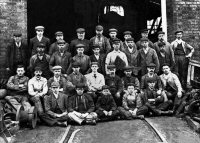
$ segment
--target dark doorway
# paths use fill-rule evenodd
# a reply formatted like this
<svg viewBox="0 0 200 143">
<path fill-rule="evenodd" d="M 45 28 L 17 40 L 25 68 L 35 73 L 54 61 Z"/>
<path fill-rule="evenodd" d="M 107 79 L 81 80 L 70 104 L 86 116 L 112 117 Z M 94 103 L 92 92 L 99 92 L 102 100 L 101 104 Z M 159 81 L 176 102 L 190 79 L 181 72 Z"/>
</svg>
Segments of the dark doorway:
<svg viewBox="0 0 200 143">
<path fill-rule="evenodd" d="M 65 35 L 65 41 L 69 42 L 76 37 L 75 29 L 79 27 L 82 27 L 86 29 L 86 38 L 89 39 L 95 34 L 95 25 L 99 24 L 103 25 L 105 29 L 104 34 L 108 37 L 108 29 L 113 27 L 118 29 L 119 32 L 118 35 L 119 38 L 123 39 L 122 33 L 126 30 L 132 31 L 134 35 L 133 35 L 136 41 L 140 38 L 140 30 L 147 27 L 147 20 L 152 19 L 156 17 L 161 16 L 160 9 L 160 0 L 98 0 L 38 0 L 29 0 L 27 5 L 28 9 L 28 38 L 35 36 L 35 32 L 34 27 L 38 25 L 42 25 L 46 27 L 45 35 L 50 38 L 52 43 L 54 40 L 54 33 L 59 30 L 63 31 Z"/>
</svg>

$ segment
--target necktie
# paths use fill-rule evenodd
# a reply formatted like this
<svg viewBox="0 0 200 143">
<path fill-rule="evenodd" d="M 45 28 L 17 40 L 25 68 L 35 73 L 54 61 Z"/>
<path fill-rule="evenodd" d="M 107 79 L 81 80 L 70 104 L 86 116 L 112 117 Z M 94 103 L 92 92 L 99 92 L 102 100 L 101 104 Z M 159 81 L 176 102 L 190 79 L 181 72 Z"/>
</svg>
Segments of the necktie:
<svg viewBox="0 0 200 143">
<path fill-rule="evenodd" d="M 94 76 L 95 80 L 97 76 L 96 75 L 95 73 Z"/>
</svg>

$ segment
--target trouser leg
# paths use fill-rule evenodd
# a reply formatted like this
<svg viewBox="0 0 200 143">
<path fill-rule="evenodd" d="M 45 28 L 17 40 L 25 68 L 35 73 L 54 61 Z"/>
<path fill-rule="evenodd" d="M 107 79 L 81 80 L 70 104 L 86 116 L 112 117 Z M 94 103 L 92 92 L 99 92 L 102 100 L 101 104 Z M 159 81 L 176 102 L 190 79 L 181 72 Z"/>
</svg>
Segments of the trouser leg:
<svg viewBox="0 0 200 143">
<path fill-rule="evenodd" d="M 23 106 L 25 111 L 28 111 L 31 107 L 30 103 L 28 102 L 28 98 L 26 97 L 22 97 L 22 101 L 21 99 L 22 106 Z"/>
<path fill-rule="evenodd" d="M 6 96 L 5 99 L 10 103 L 11 103 L 16 110 L 13 111 L 17 111 L 17 109 L 22 105 L 12 96 Z"/>
<path fill-rule="evenodd" d="M 41 97 L 37 96 L 36 97 L 32 97 L 31 99 L 34 103 L 34 104 L 37 109 L 39 115 L 43 114 L 44 112 L 41 100 Z"/>
<path fill-rule="evenodd" d="M 119 113 L 122 118 L 127 119 L 132 119 L 132 114 L 127 110 L 122 107 L 118 107 Z"/>
<path fill-rule="evenodd" d="M 148 113 L 148 107 L 144 105 L 139 108 L 138 109 L 136 115 L 144 115 Z"/>
<path fill-rule="evenodd" d="M 71 120 L 76 122 L 77 123 L 81 125 L 84 120 L 84 119 L 80 117 L 73 112 L 70 112 L 68 115 Z"/>
</svg>

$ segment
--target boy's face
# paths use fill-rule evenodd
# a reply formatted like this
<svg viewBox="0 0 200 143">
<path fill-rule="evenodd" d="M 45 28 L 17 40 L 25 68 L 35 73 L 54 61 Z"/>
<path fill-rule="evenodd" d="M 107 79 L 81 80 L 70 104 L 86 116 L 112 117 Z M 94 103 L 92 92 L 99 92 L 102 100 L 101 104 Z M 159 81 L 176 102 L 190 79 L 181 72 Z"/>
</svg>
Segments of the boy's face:
<svg viewBox="0 0 200 143">
<path fill-rule="evenodd" d="M 80 67 L 74 67 L 72 68 L 75 73 L 78 73 L 80 69 Z"/>
<path fill-rule="evenodd" d="M 36 34 L 39 36 L 43 36 L 44 30 L 36 30 Z"/>
<path fill-rule="evenodd" d="M 154 89 L 155 87 L 155 82 L 148 82 L 148 86 L 150 89 Z"/>
<path fill-rule="evenodd" d="M 159 34 L 158 36 L 158 40 L 163 41 L 164 41 L 164 34 Z"/>
<path fill-rule="evenodd" d="M 109 34 L 111 38 L 116 38 L 117 34 L 116 32 L 110 32 Z"/>
<path fill-rule="evenodd" d="M 97 72 L 98 68 L 98 65 L 95 64 L 91 66 L 91 70 L 94 72 Z"/>
<path fill-rule="evenodd" d="M 77 51 L 78 55 L 83 55 L 84 49 L 85 48 L 81 47 L 77 49 Z"/>
<path fill-rule="evenodd" d="M 63 51 L 65 46 L 64 42 L 63 44 L 58 44 L 58 47 L 60 51 Z"/>
<path fill-rule="evenodd" d="M 128 86 L 127 89 L 130 94 L 132 94 L 134 91 L 134 86 Z"/>
<path fill-rule="evenodd" d="M 141 33 L 142 38 L 148 38 L 148 33 Z"/>
<path fill-rule="evenodd" d="M 52 90 L 54 94 L 58 94 L 59 92 L 59 87 L 51 87 Z"/>
<path fill-rule="evenodd" d="M 125 34 L 127 35 L 124 35 L 124 39 L 127 40 L 127 39 L 133 37 L 129 34 Z"/>
<path fill-rule="evenodd" d="M 162 68 L 165 75 L 166 73 L 166 75 L 170 73 L 170 69 L 169 66 L 163 66 Z"/>
<path fill-rule="evenodd" d="M 84 91 L 84 89 L 82 88 L 76 88 L 76 91 L 78 95 L 82 95 Z"/>
<path fill-rule="evenodd" d="M 53 71 L 55 77 L 56 76 L 57 77 L 61 75 L 61 69 L 57 69 Z"/>
<path fill-rule="evenodd" d="M 142 41 L 141 43 L 142 47 L 147 48 L 149 43 L 147 42 L 149 41 Z"/>
<path fill-rule="evenodd" d="M 93 49 L 94 54 L 97 55 L 100 53 L 100 49 L 98 48 L 94 48 L 96 49 Z"/>
<path fill-rule="evenodd" d="M 120 48 L 120 43 L 115 43 L 113 44 L 114 50 L 118 51 Z"/>
<path fill-rule="evenodd" d="M 21 68 L 17 68 L 17 75 L 19 76 L 23 76 L 25 72 L 25 71 L 23 67 Z"/>
<path fill-rule="evenodd" d="M 102 89 L 102 94 L 105 95 L 111 94 L 110 93 L 109 89 L 104 89 L 103 91 Z"/>
</svg>

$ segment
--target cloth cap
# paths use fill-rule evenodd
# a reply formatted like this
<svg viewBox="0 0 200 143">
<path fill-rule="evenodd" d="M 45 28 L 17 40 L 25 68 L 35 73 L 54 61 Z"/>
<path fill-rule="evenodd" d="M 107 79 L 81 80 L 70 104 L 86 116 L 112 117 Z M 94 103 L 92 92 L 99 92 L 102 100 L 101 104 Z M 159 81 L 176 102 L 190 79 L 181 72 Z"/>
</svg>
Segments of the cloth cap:
<svg viewBox="0 0 200 143">
<path fill-rule="evenodd" d="M 125 35 L 132 35 L 132 32 L 130 31 L 126 31 L 122 34 Z"/>
<path fill-rule="evenodd" d="M 83 44 L 78 44 L 77 43 L 76 48 L 84 48 L 86 46 Z"/>
<path fill-rule="evenodd" d="M 55 36 L 63 36 L 63 32 L 61 31 L 57 31 L 55 34 Z"/>
<path fill-rule="evenodd" d="M 131 70 L 135 67 L 131 66 L 125 66 L 124 69 L 124 71 Z"/>
<path fill-rule="evenodd" d="M 18 32 L 16 32 L 12 35 L 16 37 L 21 37 L 22 35 L 22 33 Z"/>
<path fill-rule="evenodd" d="M 45 44 L 41 43 L 40 42 L 37 46 L 37 47 L 44 48 L 46 47 Z"/>
<path fill-rule="evenodd" d="M 73 64 L 72 62 L 72 67 L 75 68 L 80 67 L 80 64 L 78 62 L 74 62 Z"/>
<path fill-rule="evenodd" d="M 85 29 L 83 28 L 79 28 L 75 31 L 78 33 L 82 33 L 85 32 Z"/>
<path fill-rule="evenodd" d="M 149 41 L 149 39 L 147 38 L 141 38 L 140 40 L 141 42 L 145 41 Z"/>
<path fill-rule="evenodd" d="M 153 63 L 151 63 L 146 66 L 148 67 L 155 67 L 157 66 Z"/>
<path fill-rule="evenodd" d="M 156 34 L 160 35 L 158 34 L 165 34 L 165 32 L 161 31 L 160 31 Z"/>
<path fill-rule="evenodd" d="M 107 69 L 115 69 L 117 67 L 114 65 L 109 65 L 108 64 Z"/>
<path fill-rule="evenodd" d="M 133 83 L 129 83 L 128 82 L 127 87 L 130 86 L 134 86 L 135 88 L 135 84 Z"/>
<path fill-rule="evenodd" d="M 91 66 L 94 65 L 98 65 L 98 62 L 91 62 Z"/>
<path fill-rule="evenodd" d="M 58 39 L 57 44 L 65 44 L 66 43 L 65 40 L 59 40 Z"/>
<path fill-rule="evenodd" d="M 114 28 L 110 28 L 112 29 L 109 29 L 109 33 L 112 32 L 118 32 L 118 30 Z"/>
<path fill-rule="evenodd" d="M 125 41 L 134 41 L 134 38 L 129 38 Z"/>
<path fill-rule="evenodd" d="M 52 70 L 57 70 L 62 69 L 62 67 L 58 65 L 53 67 L 52 66 Z"/>
<path fill-rule="evenodd" d="M 85 88 L 86 87 L 85 84 L 81 83 L 78 83 L 76 86 L 76 88 Z"/>
<path fill-rule="evenodd" d="M 42 68 L 39 66 L 37 66 L 33 69 L 36 71 L 42 71 Z"/>
<path fill-rule="evenodd" d="M 107 89 L 109 89 L 109 86 L 105 85 L 103 85 L 102 88 L 102 90 Z"/>
<path fill-rule="evenodd" d="M 36 32 L 38 30 L 44 30 L 44 26 L 36 26 L 35 28 Z"/>
<path fill-rule="evenodd" d="M 120 39 L 116 38 L 115 38 L 112 40 L 113 44 L 117 43 L 115 44 L 120 43 Z"/>
<path fill-rule="evenodd" d="M 161 47 L 166 45 L 165 42 L 158 42 L 158 46 Z"/>
<path fill-rule="evenodd" d="M 177 30 L 175 33 L 175 35 L 178 33 L 183 33 L 183 31 L 181 30 Z"/>
<path fill-rule="evenodd" d="M 51 87 L 59 87 L 60 86 L 59 82 L 52 82 L 51 85 Z"/>
<path fill-rule="evenodd" d="M 103 30 L 103 26 L 99 25 L 97 25 L 96 28 L 97 31 L 102 31 Z"/>
<path fill-rule="evenodd" d="M 143 29 L 142 28 L 141 33 L 148 33 L 148 29 Z"/>
<path fill-rule="evenodd" d="M 92 49 L 94 49 L 99 48 L 100 50 L 100 46 L 98 44 L 94 44 L 92 47 Z"/>
<path fill-rule="evenodd" d="M 155 83 L 157 79 L 154 77 L 148 77 L 147 79 L 146 77 L 146 82 L 149 83 Z"/>
</svg>

